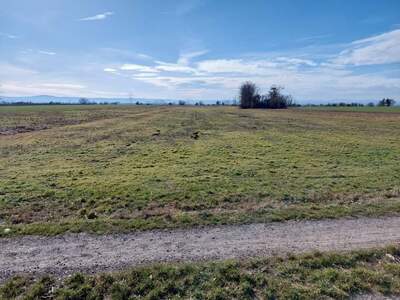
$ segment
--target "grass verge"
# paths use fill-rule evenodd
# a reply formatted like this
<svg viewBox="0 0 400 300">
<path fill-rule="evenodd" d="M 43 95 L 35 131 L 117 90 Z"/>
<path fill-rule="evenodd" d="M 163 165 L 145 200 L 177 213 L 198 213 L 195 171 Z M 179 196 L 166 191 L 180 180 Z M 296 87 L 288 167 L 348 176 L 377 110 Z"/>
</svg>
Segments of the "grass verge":
<svg viewBox="0 0 400 300">
<path fill-rule="evenodd" d="M 242 261 L 230 261 L 207 263 L 163 264 L 137 268 L 122 272 L 92 275 L 76 274 L 66 279 L 58 280 L 48 276 L 38 279 L 20 276 L 10 279 L 0 287 L 0 299 L 139 299 L 298 299 L 309 299 L 326 298 L 345 299 L 358 294 L 378 294 L 391 295 L 400 294 L 400 246 L 392 246 L 381 249 L 357 251 L 348 253 L 316 253 L 304 255 Z"/>
<path fill-rule="evenodd" d="M 186 228 L 196 226 L 221 225 L 278 222 L 293 220 L 317 220 L 330 218 L 353 217 L 378 217 L 390 215 L 400 215 L 400 198 L 390 198 L 383 201 L 373 201 L 369 203 L 359 202 L 347 204 L 339 203 L 327 205 L 317 204 L 312 204 L 290 205 L 286 207 L 274 209 L 267 207 L 245 211 L 241 210 L 220 212 L 207 211 L 201 212 L 183 212 L 170 216 L 160 215 L 137 218 L 132 220 L 114 220 L 106 219 L 84 220 L 75 220 L 47 223 L 17 224 L 19 225 L 4 225 L 0 226 L 0 238 L 27 235 L 46 235 L 48 236 L 67 233 L 87 232 L 96 234 L 117 233 L 131 232 L 137 230 L 171 229 L 176 228 Z"/>
</svg>

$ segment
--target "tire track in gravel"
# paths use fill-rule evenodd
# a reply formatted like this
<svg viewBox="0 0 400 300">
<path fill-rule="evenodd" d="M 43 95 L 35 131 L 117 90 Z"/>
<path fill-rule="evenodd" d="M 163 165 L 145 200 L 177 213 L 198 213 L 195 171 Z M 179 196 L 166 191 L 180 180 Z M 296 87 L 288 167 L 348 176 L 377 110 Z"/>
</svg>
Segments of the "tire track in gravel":
<svg viewBox="0 0 400 300">
<path fill-rule="evenodd" d="M 33 236 L 0 239 L 0 282 L 16 274 L 31 273 L 36 275 L 45 274 L 53 274 L 59 278 L 78 271 L 90 273 L 123 269 L 129 267 L 160 262 L 215 260 L 238 258 L 265 257 L 275 255 L 284 255 L 288 253 L 302 253 L 315 250 L 324 251 L 339 251 L 372 248 L 400 242 L 400 217 L 375 218 L 340 219 L 315 221 L 294 221 L 279 223 L 236 225 L 169 230 L 159 230 L 121 234 L 94 235 L 90 234 L 69 234 L 51 237 Z"/>
</svg>

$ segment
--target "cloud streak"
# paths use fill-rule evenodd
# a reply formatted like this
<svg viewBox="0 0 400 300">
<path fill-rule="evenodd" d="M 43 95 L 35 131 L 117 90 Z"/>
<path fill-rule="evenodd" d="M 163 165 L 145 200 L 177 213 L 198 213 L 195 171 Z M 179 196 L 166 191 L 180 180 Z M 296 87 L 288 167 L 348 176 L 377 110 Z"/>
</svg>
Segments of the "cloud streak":
<svg viewBox="0 0 400 300">
<path fill-rule="evenodd" d="M 114 12 L 106 12 L 92 16 L 86 17 L 79 19 L 81 21 L 96 21 L 103 20 L 109 17 L 110 16 L 114 15 Z"/>
<path fill-rule="evenodd" d="M 46 55 L 52 56 L 56 55 L 56 53 L 51 51 L 39 50 L 38 49 L 38 53 Z"/>
<path fill-rule="evenodd" d="M 343 50 L 338 57 L 334 58 L 332 62 L 337 64 L 361 66 L 364 65 L 374 65 L 383 64 L 400 63 L 400 28 L 389 32 L 352 42 L 347 49 Z"/>
</svg>

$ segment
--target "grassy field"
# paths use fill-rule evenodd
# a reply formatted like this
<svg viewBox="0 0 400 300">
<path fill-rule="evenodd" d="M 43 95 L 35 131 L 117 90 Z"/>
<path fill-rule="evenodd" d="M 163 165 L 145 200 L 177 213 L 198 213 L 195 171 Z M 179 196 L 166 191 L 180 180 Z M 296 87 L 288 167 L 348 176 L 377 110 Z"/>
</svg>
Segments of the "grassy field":
<svg viewBox="0 0 400 300">
<path fill-rule="evenodd" d="M 246 261 L 232 261 L 208 263 L 168 264 L 137 268 L 122 272 L 90 276 L 78 274 L 60 281 L 48 276 L 40 279 L 21 276 L 12 278 L 0 287 L 0 299 L 113 299 L 117 300 L 138 299 L 347 299 L 351 296 L 360 295 L 374 295 L 378 294 L 391 295 L 400 294 L 400 247 L 390 247 L 382 249 L 344 253 L 315 253 L 301 256 L 279 257 Z"/>
<path fill-rule="evenodd" d="M 371 107 L 367 106 L 361 107 L 355 107 L 335 106 L 337 107 L 329 106 L 331 107 L 323 106 L 308 106 L 306 107 L 301 108 L 304 109 L 311 110 L 328 111 L 349 112 L 379 112 L 396 113 L 400 113 L 400 106 L 389 107 L 379 106 Z"/>
<path fill-rule="evenodd" d="M 356 215 L 379 215 L 400 213 L 400 111 L 396 109 L 382 111 L 377 108 L 366 113 L 364 108 L 346 111 L 303 109 L 277 110 L 241 110 L 235 107 L 73 106 L 25 106 L 21 107 L 0 107 L 0 236 L 23 234 L 54 234 L 70 231 L 110 232 L 199 225 L 279 221 L 291 219 L 314 219 Z M 12 229 L 6 234 L 4 228 Z"/>
</svg>

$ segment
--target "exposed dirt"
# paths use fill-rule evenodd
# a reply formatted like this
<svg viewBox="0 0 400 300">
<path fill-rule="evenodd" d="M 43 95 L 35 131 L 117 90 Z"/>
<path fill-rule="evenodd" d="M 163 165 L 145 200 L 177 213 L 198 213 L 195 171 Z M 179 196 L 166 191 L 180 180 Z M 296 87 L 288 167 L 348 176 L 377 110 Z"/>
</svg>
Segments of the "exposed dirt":
<svg viewBox="0 0 400 300">
<path fill-rule="evenodd" d="M 38 127 L 20 126 L 15 126 L 17 127 L 9 128 L 0 128 L 0 135 L 12 135 L 20 133 L 24 133 L 33 131 L 47 129 L 47 127 L 46 126 Z"/>
<path fill-rule="evenodd" d="M 51 274 L 61 277 L 77 271 L 92 272 L 116 270 L 142 264 L 171 261 L 192 261 L 278 255 L 313 251 L 348 250 L 371 248 L 400 242 L 400 217 L 379 218 L 338 219 L 334 220 L 312 221 L 210 227 L 174 230 L 163 230 L 111 235 L 71 234 L 53 237 L 44 237 L 32 236 L 0 239 L 0 282 L 18 273 Z"/>
</svg>

